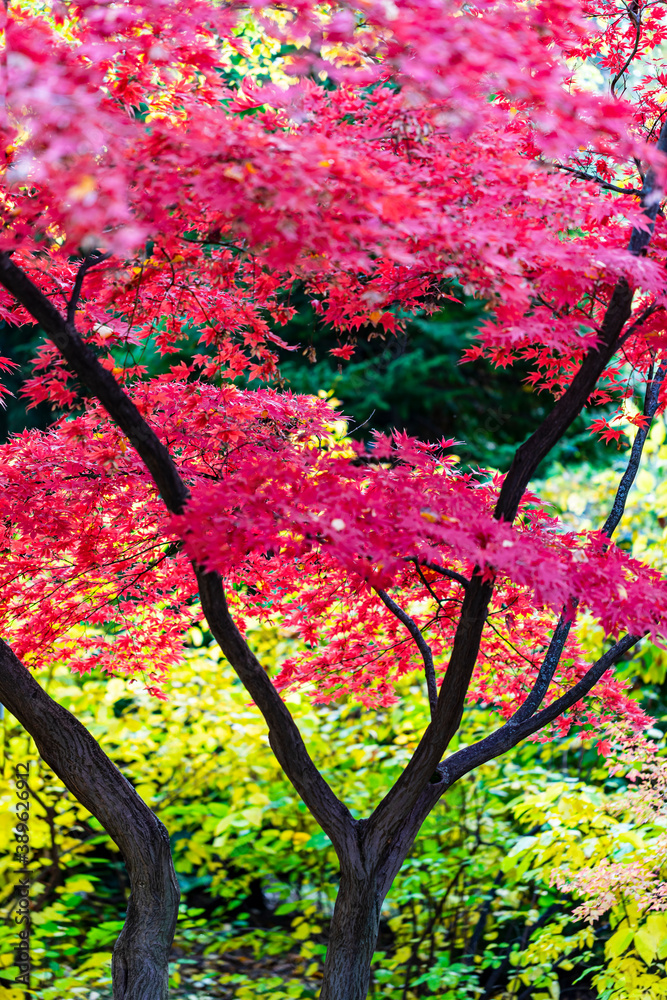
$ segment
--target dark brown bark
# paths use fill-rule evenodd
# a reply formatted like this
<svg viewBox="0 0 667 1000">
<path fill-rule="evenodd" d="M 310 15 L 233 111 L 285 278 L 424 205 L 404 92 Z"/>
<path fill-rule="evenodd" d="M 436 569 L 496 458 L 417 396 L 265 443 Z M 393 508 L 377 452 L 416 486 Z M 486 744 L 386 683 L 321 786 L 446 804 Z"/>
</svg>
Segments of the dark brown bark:
<svg viewBox="0 0 667 1000">
<path fill-rule="evenodd" d="M 213 635 L 263 714 L 269 728 L 272 747 L 288 777 L 336 847 L 344 851 L 347 838 L 354 837 L 354 822 L 347 809 L 333 794 L 310 758 L 296 725 L 280 696 L 236 627 L 229 613 L 221 580 L 217 574 L 200 572 L 196 569 L 203 608 Z M 81 338 L 73 325 L 64 318 L 50 301 L 12 261 L 8 253 L 0 253 L 0 281 L 31 314 L 58 348 L 72 370 L 102 404 L 112 418 L 124 432 L 144 462 L 169 511 L 179 514 L 183 511 L 189 495 L 168 450 L 108 370 L 102 366 L 92 350 Z"/>
<path fill-rule="evenodd" d="M 354 870 L 343 864 L 341 871 L 341 879 L 330 928 L 329 939 L 320 1000 L 365 1000 L 368 994 L 372 960 L 378 937 L 381 909 L 386 893 L 380 891 L 374 871 Z"/>
<path fill-rule="evenodd" d="M 99 361 L 93 351 L 81 338 L 73 324 L 64 318 L 50 300 L 39 290 L 25 273 L 14 264 L 9 253 L 0 251 L 0 282 L 28 311 L 59 350 L 72 370 L 102 404 L 138 451 L 167 507 L 172 513 L 181 513 L 188 498 L 188 492 L 167 449 L 113 376 Z"/>
<path fill-rule="evenodd" d="M 475 574 L 466 587 L 465 596 L 449 662 L 439 695 L 437 711 L 403 773 L 370 818 L 368 835 L 377 850 L 391 852 L 395 837 L 405 837 L 405 823 L 411 828 L 410 818 L 422 813 L 417 805 L 423 792 L 429 798 L 428 785 L 453 736 L 459 727 L 466 695 L 477 658 L 488 607 L 494 586 Z M 597 344 L 588 351 L 573 381 L 535 432 L 516 452 L 500 492 L 495 511 L 497 519 L 513 520 L 526 487 L 542 460 L 563 436 L 584 407 L 599 378 L 623 339 L 625 325 L 630 316 L 633 292 L 625 278 L 619 278 L 602 320 Z M 654 172 L 649 169 L 644 180 L 641 197 L 648 228 L 633 230 L 628 250 L 635 256 L 643 254 L 649 244 L 660 201 Z M 657 148 L 663 153 L 667 152 L 667 122 L 661 128 Z"/>
<path fill-rule="evenodd" d="M 331 840 L 340 858 L 355 856 L 357 849 L 356 823 L 346 807 L 335 796 L 316 767 L 308 753 L 296 724 L 265 671 L 241 635 L 229 613 L 220 577 L 216 574 L 197 570 L 197 576 L 202 607 L 212 633 L 223 652 L 262 713 L 269 727 L 269 738 L 272 749 L 292 784 Z"/>
<path fill-rule="evenodd" d="M 0 700 L 31 735 L 42 758 L 72 793 L 99 821 L 120 849 L 128 872 L 131 892 L 124 926 L 114 948 L 112 964 L 114 1000 L 166 1000 L 168 993 L 168 960 L 177 918 L 180 893 L 172 862 L 167 830 L 102 750 L 94 738 L 72 714 L 51 699 L 5 643 L 0 640 Z"/>
</svg>

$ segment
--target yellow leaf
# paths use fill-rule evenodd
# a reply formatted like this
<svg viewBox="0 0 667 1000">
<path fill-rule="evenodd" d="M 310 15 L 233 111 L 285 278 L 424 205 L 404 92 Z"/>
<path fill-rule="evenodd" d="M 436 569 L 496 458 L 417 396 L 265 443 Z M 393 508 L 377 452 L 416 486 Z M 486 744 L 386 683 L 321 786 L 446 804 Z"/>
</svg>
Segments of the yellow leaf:
<svg viewBox="0 0 667 1000">
<path fill-rule="evenodd" d="M 112 955 L 110 952 L 99 952 L 86 959 L 83 963 L 77 966 L 77 973 L 87 969 L 93 969 L 108 966 L 110 966 Z"/>
<path fill-rule="evenodd" d="M 217 836 L 229 827 L 234 821 L 239 814 L 232 812 L 228 814 L 228 815 L 221 819 L 215 828 L 214 835 Z"/>
<path fill-rule="evenodd" d="M 637 951 L 648 966 L 652 963 L 662 942 L 662 935 L 657 935 L 652 932 L 648 925 L 645 925 L 636 932 L 634 936 L 634 944 Z"/>
<path fill-rule="evenodd" d="M 607 943 L 605 949 L 606 955 L 612 958 L 616 958 L 626 951 L 632 942 L 634 936 L 634 932 L 632 928 L 628 927 L 627 923 L 624 921 L 611 937 Z"/>
<path fill-rule="evenodd" d="M 84 876 L 76 876 L 66 880 L 63 891 L 75 893 L 76 892 L 95 892 L 95 887 L 91 881 Z"/>
<path fill-rule="evenodd" d="M 304 922 L 292 930 L 292 937 L 297 940 L 304 940 L 310 937 L 314 929 L 309 923 Z"/>
</svg>

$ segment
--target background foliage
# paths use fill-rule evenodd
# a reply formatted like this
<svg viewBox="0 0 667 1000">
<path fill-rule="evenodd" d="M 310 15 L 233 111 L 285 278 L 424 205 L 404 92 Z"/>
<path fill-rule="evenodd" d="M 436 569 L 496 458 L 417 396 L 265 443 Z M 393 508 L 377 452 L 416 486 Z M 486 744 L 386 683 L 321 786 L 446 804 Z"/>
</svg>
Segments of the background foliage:
<svg viewBox="0 0 667 1000">
<path fill-rule="evenodd" d="M 434 996 L 447 1000 L 514 998 L 549 1000 L 560 995 L 629 998 L 664 995 L 667 922 L 661 913 L 646 918 L 625 900 L 593 928 L 573 916 L 574 901 L 549 884 L 554 866 L 589 864 L 616 851 L 633 857 L 656 830 L 634 827 L 628 814 L 614 814 L 626 783 L 621 777 L 610 780 L 603 761 L 574 735 L 556 744 L 526 744 L 508 758 L 487 765 L 455 785 L 429 818 L 386 903 L 371 996 L 395 1000 Z M 168 827 L 184 898 L 170 973 L 175 997 L 316 997 L 338 867 L 328 840 L 317 828 L 274 761 L 259 714 L 205 635 L 194 629 L 185 667 L 169 685 L 169 702 L 159 703 L 125 680 L 73 675 L 60 663 L 42 680 L 51 694 L 85 724 Z M 38 759 L 24 732 L 6 715 L 3 725 L 4 778 L 0 798 L 0 843 L 5 921 L 0 935 L 3 975 L 11 980 L 14 929 L 11 917 L 12 762 L 30 759 L 33 802 L 30 833 L 35 863 L 33 942 L 34 983 L 42 1000 L 109 997 L 109 954 L 121 924 L 128 884 L 117 850 L 100 827 Z M 403 700 L 391 710 L 369 714 L 340 705 L 317 709 L 291 695 L 306 739 L 326 777 L 359 813 L 380 797 L 406 760 L 426 720 L 422 697 L 406 683 Z M 251 639 L 274 669 L 292 642 L 272 628 L 255 628 Z M 472 709 L 463 738 L 478 738 L 494 724 L 488 710 Z M 571 991 L 577 981 L 580 988 L 598 986 L 596 993 Z"/>
<path fill-rule="evenodd" d="M 519 443 L 529 436 L 549 410 L 550 398 L 523 382 L 531 368 L 519 360 L 510 368 L 495 367 L 483 358 L 461 363 L 462 354 L 473 345 L 478 325 L 489 316 L 486 304 L 462 293 L 459 302 L 451 301 L 433 315 L 404 317 L 405 329 L 391 336 L 378 329 L 360 329 L 352 359 L 340 365 L 328 352 L 339 345 L 339 334 L 319 320 L 297 285 L 289 294 L 289 303 L 297 310 L 295 318 L 276 331 L 292 348 L 281 352 L 280 369 L 286 385 L 293 392 L 315 394 L 324 388 L 339 398 L 353 437 L 369 437 L 373 429 L 386 432 L 395 427 L 423 440 L 435 441 L 443 437 L 458 439 L 457 451 L 462 463 L 506 470 Z M 544 464 L 544 474 L 555 462 L 566 463 L 587 461 L 595 465 L 603 458 L 599 445 L 586 431 L 588 420 L 585 415 L 578 418 L 567 437 L 557 445 Z"/>
<path fill-rule="evenodd" d="M 454 437 L 462 464 L 507 469 L 516 447 L 544 417 L 550 405 L 550 396 L 535 391 L 524 379 L 530 370 L 528 363 L 516 362 L 510 369 L 496 368 L 483 358 L 461 364 L 461 354 L 473 344 L 477 325 L 487 316 L 485 304 L 466 295 L 432 315 L 405 317 L 405 329 L 396 334 L 360 329 L 353 358 L 341 363 L 328 352 L 340 344 L 340 336 L 317 316 L 298 283 L 284 298 L 297 313 L 285 326 L 275 326 L 275 332 L 290 348 L 278 350 L 283 387 L 299 394 L 329 393 L 339 399 L 342 411 L 350 420 L 350 434 L 357 438 L 368 438 L 373 431 L 389 432 L 393 427 L 428 441 Z M 46 403 L 27 410 L 20 393 L 30 370 L 26 363 L 45 339 L 37 328 L 14 328 L 0 322 L 0 353 L 22 367 L 2 377 L 13 395 L 0 410 L 0 441 L 28 427 L 46 428 L 52 417 Z M 590 418 L 585 414 L 578 418 L 566 439 L 559 443 L 545 462 L 543 476 L 554 466 L 587 463 L 595 469 L 605 460 L 605 449 L 586 431 Z M 152 343 L 133 354 L 133 362 L 146 366 L 149 377 L 167 372 L 172 364 L 189 363 L 199 350 L 197 327 L 185 328 L 184 338 L 172 355 L 161 355 Z M 118 362 L 127 360 L 127 352 L 117 349 Z"/>
</svg>

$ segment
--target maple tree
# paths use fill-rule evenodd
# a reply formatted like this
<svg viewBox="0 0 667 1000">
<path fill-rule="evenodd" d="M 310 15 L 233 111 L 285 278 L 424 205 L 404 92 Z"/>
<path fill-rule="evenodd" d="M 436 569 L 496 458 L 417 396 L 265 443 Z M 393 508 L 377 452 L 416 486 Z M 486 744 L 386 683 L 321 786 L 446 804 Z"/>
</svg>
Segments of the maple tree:
<svg viewBox="0 0 667 1000">
<path fill-rule="evenodd" d="M 5 34 L 0 318 L 17 325 L 36 323 L 46 335 L 25 390 L 32 404 L 47 401 L 66 412 L 49 431 L 19 434 L 2 447 L 3 594 L 0 698 L 31 732 L 44 758 L 121 846 L 133 884 L 126 924 L 114 951 L 114 996 L 121 1000 L 163 997 L 178 900 L 166 832 L 75 719 L 50 700 L 26 669 L 66 656 L 74 669 L 139 674 L 157 697 L 166 670 L 177 669 L 187 626 L 201 615 L 264 716 L 277 760 L 337 850 L 341 875 L 321 993 L 324 1000 L 365 998 L 382 902 L 430 809 L 460 776 L 538 732 L 543 740 L 576 724 L 596 736 L 602 754 L 614 743 L 635 747 L 647 720 L 610 668 L 643 637 L 660 644 L 667 610 L 667 580 L 612 542 L 651 422 L 664 405 L 664 227 L 660 209 L 667 143 L 663 118 L 665 6 L 638 2 L 462 3 L 451 0 L 280 5 L 197 2 L 23 2 L 4 7 Z M 368 331 L 389 335 L 417 308 L 431 312 L 460 288 L 486 302 L 488 316 L 468 357 L 487 356 L 497 365 L 529 361 L 532 385 L 556 397 L 548 416 L 516 453 L 507 473 L 463 473 L 449 455 L 453 441 L 425 444 L 403 434 L 377 435 L 368 448 L 347 438 L 327 401 L 268 388 L 240 389 L 233 380 L 260 385 L 278 377 L 275 330 L 294 314 L 288 293 L 296 281 L 340 341 L 331 353 L 344 363 Z M 370 705 L 390 703 L 396 677 L 422 670 L 432 719 L 404 773 L 368 817 L 356 821 L 319 774 L 279 691 L 304 684 L 319 702 L 350 696 Z M 527 488 L 534 472 L 588 402 L 623 405 L 642 383 L 646 393 L 632 455 L 607 522 L 596 531 L 566 531 Z M 243 637 L 247 618 L 277 620 L 300 639 L 302 649 L 272 682 Z M 494 734 L 444 756 L 461 723 L 467 698 L 497 706 L 501 719 Z M 150 348 L 169 356 L 194 329 L 201 347 L 191 362 L 149 379 L 143 357 Z M 592 665 L 576 639 L 575 620 L 584 612 L 602 625 L 610 646 Z M 268 63 L 253 64 L 248 38 L 261 36 Z M 595 426 L 607 438 L 618 433 L 606 414 Z"/>
</svg>

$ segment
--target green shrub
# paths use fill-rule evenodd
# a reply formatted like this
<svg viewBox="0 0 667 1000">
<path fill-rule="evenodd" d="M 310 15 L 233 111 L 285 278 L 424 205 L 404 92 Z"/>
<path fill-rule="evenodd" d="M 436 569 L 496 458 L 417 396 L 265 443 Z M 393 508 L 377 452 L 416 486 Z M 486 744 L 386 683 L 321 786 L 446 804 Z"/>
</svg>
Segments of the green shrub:
<svg viewBox="0 0 667 1000">
<path fill-rule="evenodd" d="M 337 865 L 333 850 L 281 772 L 271 752 L 260 715 L 215 648 L 204 646 L 202 633 L 194 629 L 186 662 L 169 686 L 169 701 L 161 704 L 126 679 L 73 675 L 60 663 L 44 681 L 52 695 L 86 725 L 168 827 L 183 895 L 171 970 L 175 997 L 316 997 L 336 887 Z M 511 756 L 484 766 L 451 789 L 429 818 L 386 903 L 374 971 L 372 996 L 389 1000 L 436 996 L 442 1000 L 517 997 L 530 985 L 534 1000 L 558 996 L 558 981 L 604 963 L 603 943 L 612 931 L 572 922 L 572 901 L 549 886 L 549 873 L 556 860 L 571 863 L 577 848 L 577 815 L 571 813 L 564 851 L 555 858 L 542 848 L 565 823 L 557 807 L 566 788 L 604 808 L 600 784 L 607 777 L 595 754 L 568 739 L 555 747 L 529 743 Z M 129 885 L 118 852 L 100 827 L 39 760 L 21 727 L 4 717 L 4 781 L 0 789 L 0 869 L 5 875 L 0 899 L 10 917 L 0 934 L 3 976 L 13 978 L 12 859 L 13 764 L 30 759 L 32 799 L 30 834 L 36 873 L 33 889 L 33 982 L 43 1000 L 108 997 L 110 953 L 122 920 Z M 374 714 L 343 705 L 313 708 L 305 696 L 289 695 L 305 739 L 325 777 L 358 815 L 367 814 L 404 766 L 426 721 L 423 697 L 406 682 L 402 703 Z M 288 652 L 290 641 L 273 629 L 257 627 L 251 639 L 265 662 L 275 663 Z M 480 736 L 495 724 L 490 712 L 477 708 L 469 712 L 467 736 Z"/>
</svg>

